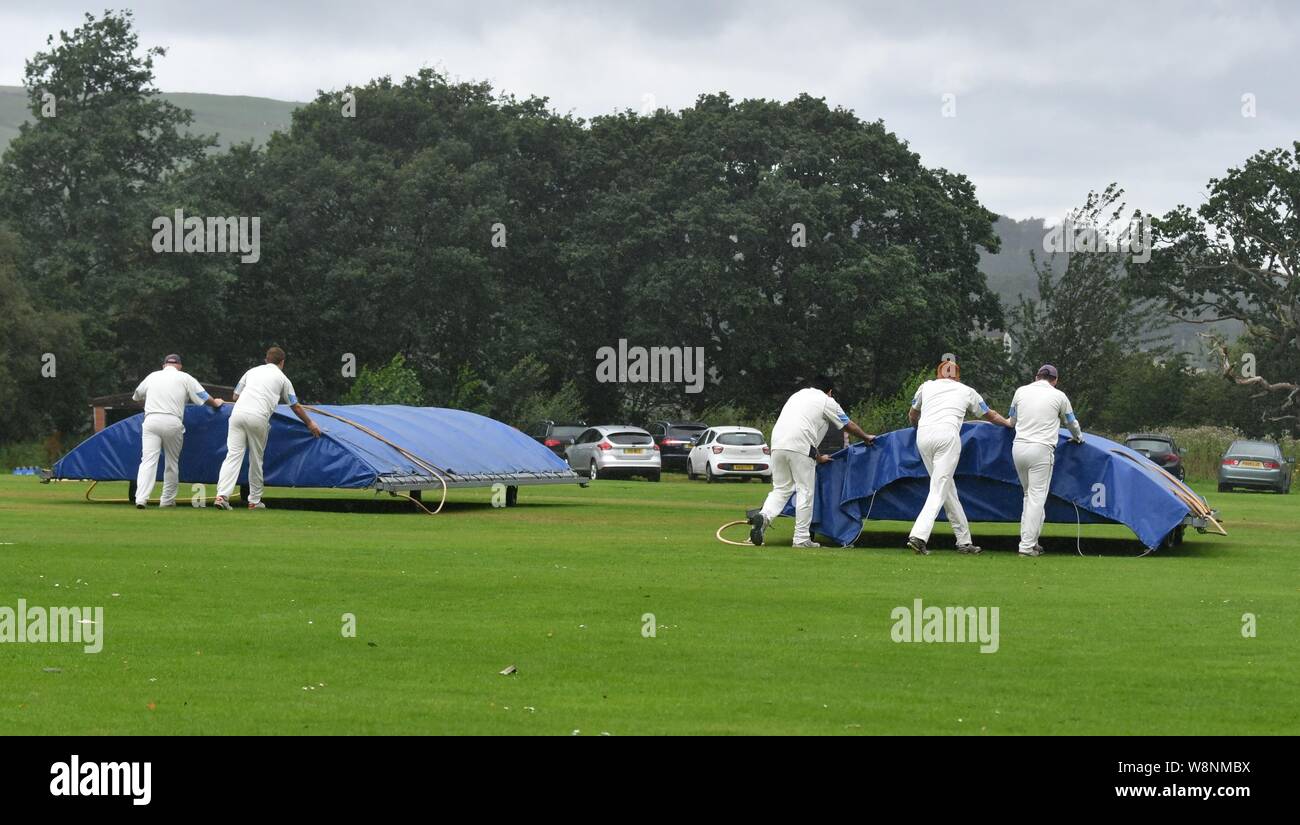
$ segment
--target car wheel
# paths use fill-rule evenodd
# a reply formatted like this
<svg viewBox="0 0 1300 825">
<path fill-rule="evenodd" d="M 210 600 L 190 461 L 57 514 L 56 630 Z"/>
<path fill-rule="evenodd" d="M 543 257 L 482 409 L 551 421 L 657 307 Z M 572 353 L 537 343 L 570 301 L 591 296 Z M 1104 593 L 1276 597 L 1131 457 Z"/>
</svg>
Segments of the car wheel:
<svg viewBox="0 0 1300 825">
<path fill-rule="evenodd" d="M 650 482 L 660 482 L 661 478 L 661 472 L 653 472 L 655 473 L 648 474 L 647 477 Z"/>
<path fill-rule="evenodd" d="M 1218 483 L 1218 492 L 1222 493 L 1226 493 L 1231 491 L 1231 486 L 1223 483 Z"/>
<path fill-rule="evenodd" d="M 589 466 L 589 477 L 592 481 L 597 480 L 599 476 L 599 472 L 598 467 L 594 459 Z"/>
<path fill-rule="evenodd" d="M 714 483 L 717 479 L 712 470 L 711 464 L 706 463 L 705 468 L 706 483 Z"/>
<path fill-rule="evenodd" d="M 686 471 L 688 480 L 695 480 L 697 476 L 693 469 L 693 464 L 688 457 L 686 467 Z"/>
</svg>

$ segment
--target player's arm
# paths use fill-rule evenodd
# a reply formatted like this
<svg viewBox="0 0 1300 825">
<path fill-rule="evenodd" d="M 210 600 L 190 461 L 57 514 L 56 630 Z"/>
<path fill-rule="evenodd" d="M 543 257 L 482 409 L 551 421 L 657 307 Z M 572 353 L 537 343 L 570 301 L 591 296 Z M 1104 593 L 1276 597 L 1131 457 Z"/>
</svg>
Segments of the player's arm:
<svg viewBox="0 0 1300 825">
<path fill-rule="evenodd" d="M 293 387 L 290 381 L 286 378 L 282 387 L 281 399 L 282 403 L 287 403 L 295 414 L 307 427 L 313 437 L 320 437 L 321 430 L 298 401 Z"/>
<path fill-rule="evenodd" d="M 852 435 L 862 440 L 865 444 L 870 445 L 874 442 L 876 436 L 867 433 L 855 422 L 849 420 L 842 429 Z"/>
<path fill-rule="evenodd" d="M 210 395 L 195 379 L 190 378 L 190 395 L 193 403 L 207 405 L 212 407 L 217 410 L 225 403 L 223 399 L 217 398 Z"/>
<path fill-rule="evenodd" d="M 295 414 L 306 426 L 313 437 L 320 437 L 321 431 L 319 427 L 311 418 L 302 406 L 296 401 L 289 406 Z"/>
<path fill-rule="evenodd" d="M 1009 421 L 1013 429 L 1017 421 L 1019 400 L 1019 391 L 1013 396 L 1012 403 L 1008 412 L 1007 420 Z"/>
<path fill-rule="evenodd" d="M 975 407 L 974 411 L 983 419 L 1003 427 L 1014 428 L 1014 424 L 995 410 L 991 409 L 979 395 L 974 395 Z"/>
<path fill-rule="evenodd" d="M 1080 444 L 1084 442 L 1084 437 L 1081 426 L 1078 421 L 1073 411 L 1072 406 L 1067 397 L 1062 396 L 1064 400 L 1061 415 L 1066 427 L 1071 433 L 1073 442 Z"/>
<path fill-rule="evenodd" d="M 869 445 L 874 441 L 874 436 L 867 433 L 858 425 L 850 419 L 839 404 L 833 399 L 829 399 L 824 412 L 825 416 L 833 423 L 836 428 L 858 438 Z M 822 458 L 816 457 L 819 462 Z"/>
<path fill-rule="evenodd" d="M 1012 420 L 1004 417 L 995 410 L 988 408 L 981 417 L 986 420 L 998 425 L 1013 429 L 1015 425 Z"/>
<path fill-rule="evenodd" d="M 908 412 L 909 423 L 913 426 L 917 425 L 919 421 L 922 403 L 922 393 L 920 387 L 915 394 Z"/>
</svg>

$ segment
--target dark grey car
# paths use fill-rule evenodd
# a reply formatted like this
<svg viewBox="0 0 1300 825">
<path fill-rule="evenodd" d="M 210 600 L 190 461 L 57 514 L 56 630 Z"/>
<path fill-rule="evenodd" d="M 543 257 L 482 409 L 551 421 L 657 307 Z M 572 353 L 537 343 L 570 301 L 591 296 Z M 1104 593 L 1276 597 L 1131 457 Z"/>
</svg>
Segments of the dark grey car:
<svg viewBox="0 0 1300 825">
<path fill-rule="evenodd" d="M 1231 444 L 1221 460 L 1218 475 L 1218 491 L 1227 493 L 1236 487 L 1269 490 L 1284 494 L 1290 491 L 1294 467 L 1294 458 L 1285 458 L 1276 442 L 1261 440 L 1238 440 Z"/>
</svg>

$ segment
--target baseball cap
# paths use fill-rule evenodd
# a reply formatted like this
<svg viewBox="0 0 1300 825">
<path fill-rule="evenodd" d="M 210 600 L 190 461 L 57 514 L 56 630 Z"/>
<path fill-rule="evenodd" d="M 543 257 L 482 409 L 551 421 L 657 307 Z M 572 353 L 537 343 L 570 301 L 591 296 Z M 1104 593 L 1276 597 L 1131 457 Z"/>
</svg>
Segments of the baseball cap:
<svg viewBox="0 0 1300 825">
<path fill-rule="evenodd" d="M 1037 376 L 1041 376 L 1045 375 L 1050 378 L 1054 379 L 1058 379 L 1059 377 L 1057 369 L 1053 365 L 1047 364 L 1043 364 L 1038 370 L 1036 374 Z"/>
<path fill-rule="evenodd" d="M 178 365 L 182 363 L 181 359 L 179 355 L 174 353 L 166 356 L 163 362 L 164 365 L 169 364 L 176 364 Z"/>
</svg>

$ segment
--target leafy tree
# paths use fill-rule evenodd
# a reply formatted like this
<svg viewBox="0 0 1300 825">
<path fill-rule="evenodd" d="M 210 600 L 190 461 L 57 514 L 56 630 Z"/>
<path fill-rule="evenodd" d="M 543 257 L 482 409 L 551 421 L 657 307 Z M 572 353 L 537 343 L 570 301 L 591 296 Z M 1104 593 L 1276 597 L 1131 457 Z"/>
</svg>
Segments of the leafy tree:
<svg viewBox="0 0 1300 825">
<path fill-rule="evenodd" d="M 419 406 L 423 404 L 425 394 L 416 372 L 406 365 L 405 358 L 398 353 L 384 366 L 374 369 L 363 366 L 349 390 L 342 398 L 343 404 L 391 404 Z"/>
<path fill-rule="evenodd" d="M 890 394 L 883 394 L 869 399 L 854 407 L 850 414 L 851 419 L 869 433 L 879 434 L 905 428 L 910 426 L 908 413 L 918 388 L 925 382 L 935 377 L 934 369 L 926 368 L 917 371 L 906 378 Z"/>
<path fill-rule="evenodd" d="M 550 391 L 550 368 L 534 354 L 529 353 L 499 376 L 490 386 L 491 416 L 522 429 L 540 420 L 572 421 L 581 419 L 583 414 L 581 398 L 573 381 L 566 381 L 557 391 Z"/>
<path fill-rule="evenodd" d="M 575 330 L 570 362 L 592 410 L 610 416 L 624 404 L 629 389 L 596 383 L 591 366 L 595 351 L 622 338 L 647 345 L 704 347 L 712 381 L 704 393 L 687 398 L 680 387 L 669 388 L 679 402 L 699 409 L 725 397 L 746 405 L 772 406 L 798 380 L 823 371 L 841 375 L 868 393 L 891 387 L 917 365 L 966 342 L 981 328 L 1000 324 L 1000 308 L 978 269 L 978 247 L 996 248 L 992 214 L 979 205 L 969 180 L 943 170 L 930 170 L 879 122 L 869 123 L 804 94 L 787 103 L 760 100 L 735 101 L 725 94 L 702 95 L 692 108 L 640 117 L 630 112 L 596 119 L 575 174 L 588 198 L 566 235 L 561 257 L 568 283 L 561 300 Z"/>
<path fill-rule="evenodd" d="M 117 337 L 160 310 L 159 306 L 138 306 L 134 278 L 143 260 L 151 257 L 153 207 L 147 194 L 174 171 L 199 159 L 213 140 L 182 134 L 192 121 L 190 114 L 158 98 L 153 83 L 154 59 L 166 53 L 161 47 L 140 51 L 129 11 L 86 17 L 82 26 L 47 39 L 48 48 L 27 61 L 24 81 L 34 119 L 22 125 L 0 161 L 0 216 L 21 236 L 26 253 L 20 273 L 36 306 L 76 315 L 86 344 L 73 363 L 73 352 L 64 350 L 60 362 L 87 378 L 91 391 L 117 390 L 139 365 L 123 365 Z M 80 406 L 84 401 L 60 378 L 64 393 L 59 404 Z M 153 342 L 151 362 L 161 355 L 162 342 Z"/>
<path fill-rule="evenodd" d="M 82 343 L 76 318 L 69 313 L 43 309 L 32 299 L 26 286 L 17 275 L 22 254 L 20 240 L 11 232 L 0 226 L 0 307 L 4 320 L 0 325 L 0 444 L 36 438 L 54 431 L 69 432 L 83 428 L 89 414 L 84 402 L 88 377 L 82 368 Z M 52 364 L 46 360 L 47 353 L 55 355 Z M 46 369 L 47 365 L 53 368 L 53 376 Z"/>
<path fill-rule="evenodd" d="M 1055 276 L 1051 258 L 1045 262 L 1033 258 L 1038 277 L 1038 299 L 1022 298 L 1010 321 L 1018 373 L 1027 381 L 1041 364 L 1052 363 L 1061 372 L 1061 387 L 1068 393 L 1085 423 L 1093 412 L 1100 414 L 1106 403 L 1116 367 L 1130 353 L 1146 350 L 1158 355 L 1159 314 L 1151 302 L 1133 294 L 1125 275 L 1124 256 L 1111 251 L 1081 251 L 1070 254 L 1063 272 Z M 1072 225 L 1101 235 L 1114 234 L 1132 222 L 1124 217 L 1123 190 L 1112 184 L 1102 193 L 1090 192 L 1083 205 L 1069 215 Z"/>
<path fill-rule="evenodd" d="M 1260 416 L 1267 425 L 1300 427 L 1300 143 L 1260 152 L 1208 183 L 1206 200 L 1195 211 L 1183 205 L 1152 221 L 1157 247 L 1150 264 L 1133 270 L 1133 281 L 1178 318 L 1201 325 L 1233 319 L 1246 324 L 1245 348 L 1253 357 L 1248 365 L 1234 356 L 1221 336 L 1209 335 L 1223 377 L 1271 400 Z"/>
</svg>

